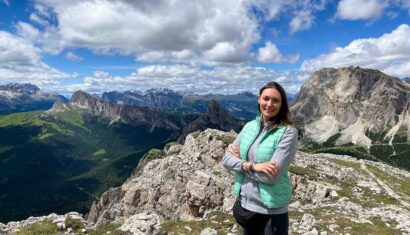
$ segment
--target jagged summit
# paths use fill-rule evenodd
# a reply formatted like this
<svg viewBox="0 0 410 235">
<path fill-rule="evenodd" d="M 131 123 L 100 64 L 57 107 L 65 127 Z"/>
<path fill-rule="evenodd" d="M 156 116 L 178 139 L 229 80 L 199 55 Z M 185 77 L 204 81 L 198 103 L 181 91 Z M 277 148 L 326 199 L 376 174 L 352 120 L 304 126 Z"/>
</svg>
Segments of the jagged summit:
<svg viewBox="0 0 410 235">
<path fill-rule="evenodd" d="M 67 110 L 68 110 L 68 108 L 65 102 L 60 99 L 58 99 L 57 101 L 56 99 L 56 103 L 55 101 L 52 107 L 49 111 L 52 112 L 63 112 Z"/>
<path fill-rule="evenodd" d="M 221 107 L 217 101 L 211 100 L 208 105 L 207 112 L 202 114 L 196 119 L 192 122 L 187 125 L 182 131 L 182 135 L 179 137 L 178 142 L 183 143 L 187 135 L 195 131 L 202 131 L 208 128 L 212 128 L 227 131 L 235 130 L 233 131 L 239 132 L 241 128 L 241 125 L 231 117 L 227 111 Z"/>
<path fill-rule="evenodd" d="M 389 130 L 398 129 L 403 126 L 407 129 L 410 125 L 410 86 L 399 79 L 385 74 L 377 70 L 354 67 L 339 68 L 341 69 L 325 68 L 314 73 L 302 87 L 291 108 L 294 118 L 298 125 L 304 132 L 305 136 L 316 142 L 325 142 L 330 137 L 340 132 L 341 136 L 338 140 L 338 144 L 348 143 L 352 143 L 368 147 L 371 145 L 371 141 L 366 134 L 368 132 L 377 133 L 389 128 Z"/>
</svg>

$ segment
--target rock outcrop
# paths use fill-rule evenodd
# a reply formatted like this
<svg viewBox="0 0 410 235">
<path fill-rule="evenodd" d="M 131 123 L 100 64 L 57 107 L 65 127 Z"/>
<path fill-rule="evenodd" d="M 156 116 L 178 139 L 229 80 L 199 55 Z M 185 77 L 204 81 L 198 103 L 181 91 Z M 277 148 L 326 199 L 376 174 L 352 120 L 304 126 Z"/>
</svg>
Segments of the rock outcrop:
<svg viewBox="0 0 410 235">
<path fill-rule="evenodd" d="M 98 225 L 110 222 L 124 223 L 125 221 L 148 220 L 150 225 L 139 230 L 151 231 L 147 234 L 157 234 L 157 226 L 167 221 L 193 221 L 204 220 L 213 210 L 229 214 L 235 199 L 231 195 L 233 174 L 224 169 L 221 162 L 226 146 L 233 141 L 237 134 L 208 129 L 203 132 L 196 132 L 188 135 L 184 145 L 176 144 L 165 149 L 162 158 L 150 161 L 144 165 L 120 187 L 112 189 L 103 194 L 100 200 L 94 203 L 87 219 L 90 225 Z M 355 159 L 347 156 L 339 156 L 328 154 L 309 154 L 298 152 L 294 163 L 290 169 L 294 195 L 294 201 L 291 205 L 291 231 L 297 234 L 316 234 L 323 232 L 348 233 L 352 226 L 358 226 L 362 223 L 367 224 L 381 223 L 384 230 L 410 233 L 409 195 L 404 194 L 403 188 L 395 188 L 397 195 L 389 195 L 390 186 L 380 184 L 384 179 L 376 178 L 376 174 L 384 172 L 398 183 L 410 179 L 409 173 L 381 163 Z M 364 170 L 362 166 L 367 166 L 375 174 L 369 174 L 369 170 Z M 122 229 L 136 231 L 136 227 L 130 228 L 126 226 Z"/>
<path fill-rule="evenodd" d="M 232 193 L 233 174 L 222 167 L 221 159 L 227 146 L 237 135 L 233 132 L 223 132 L 211 129 L 200 132 L 196 132 L 188 135 L 184 145 L 176 144 L 166 146 L 161 155 L 150 161 L 143 161 L 132 176 L 121 186 L 105 192 L 99 200 L 94 203 L 85 222 L 76 212 L 63 216 L 51 215 L 43 217 L 34 217 L 24 221 L 0 224 L 0 234 L 10 234 L 34 223 L 50 221 L 58 227 L 62 234 L 82 234 L 108 223 L 112 223 L 125 234 L 174 234 L 175 232 L 189 234 L 216 234 L 218 229 L 231 234 L 241 234 L 238 225 L 233 222 L 231 211 L 234 200 Z M 348 156 L 338 156 L 330 154 L 310 154 L 299 152 L 289 170 L 293 188 L 293 200 L 290 206 L 290 231 L 294 234 L 410 234 L 410 196 L 407 188 L 410 177 L 410 173 L 382 163 L 365 160 L 358 160 Z M 67 222 L 68 215 L 74 215 L 78 223 Z"/>
<path fill-rule="evenodd" d="M 369 147 L 372 142 L 368 135 L 368 132 L 377 133 L 384 131 L 388 128 L 386 138 L 392 139 L 394 135 L 401 127 L 410 129 L 410 85 L 397 78 L 389 76 L 377 70 L 365 69 L 354 67 L 348 67 L 339 69 L 325 68 L 314 73 L 302 87 L 291 108 L 294 118 L 298 125 L 304 133 L 304 138 L 321 144 L 337 133 L 341 134 L 336 143 L 339 145 L 349 143 Z M 410 132 L 408 132 L 408 140 L 410 137 Z"/>
<path fill-rule="evenodd" d="M 82 215 L 76 212 L 71 212 L 64 215 L 51 214 L 47 216 L 31 217 L 26 220 L 14 222 L 10 222 L 5 225 L 5 224 L 0 223 L 0 234 L 14 234 L 17 232 L 21 232 L 22 229 L 37 224 L 44 222 L 47 222 L 56 226 L 55 227 L 66 234 L 77 234 L 80 232 L 84 232 L 86 231 L 85 227 L 86 223 Z M 81 227 L 80 231 L 74 231 L 74 229 L 79 229 L 78 225 Z M 28 232 L 23 234 L 29 234 Z"/>
</svg>

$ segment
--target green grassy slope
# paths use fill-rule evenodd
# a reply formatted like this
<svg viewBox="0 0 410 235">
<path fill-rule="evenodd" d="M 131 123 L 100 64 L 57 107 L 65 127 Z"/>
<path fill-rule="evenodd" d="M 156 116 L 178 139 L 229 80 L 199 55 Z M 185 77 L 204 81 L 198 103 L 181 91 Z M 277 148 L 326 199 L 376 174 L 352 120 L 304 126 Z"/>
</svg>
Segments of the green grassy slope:
<svg viewBox="0 0 410 235">
<path fill-rule="evenodd" d="M 162 146 L 174 133 L 168 130 L 157 128 L 150 132 L 149 128 L 145 126 L 138 127 L 119 123 L 110 124 L 108 120 L 99 117 L 83 115 L 73 109 L 62 113 L 52 114 L 56 117 L 50 116 L 40 117 L 43 112 L 39 111 L 13 114 L 0 116 L 0 222 L 23 219 L 29 216 L 41 215 L 53 212 L 60 213 L 71 211 L 87 212 L 92 201 L 110 187 L 120 185 L 129 175 L 137 164 L 142 155 L 152 147 Z"/>
</svg>

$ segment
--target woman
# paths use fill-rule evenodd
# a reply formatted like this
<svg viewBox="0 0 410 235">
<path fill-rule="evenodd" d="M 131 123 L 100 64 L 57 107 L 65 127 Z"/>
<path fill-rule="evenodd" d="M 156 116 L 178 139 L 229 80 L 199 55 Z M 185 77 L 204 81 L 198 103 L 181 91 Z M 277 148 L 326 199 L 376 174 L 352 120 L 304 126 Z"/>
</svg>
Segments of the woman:
<svg viewBox="0 0 410 235">
<path fill-rule="evenodd" d="M 297 131 L 291 119 L 285 91 L 277 82 L 270 82 L 260 89 L 258 100 L 258 106 L 260 113 L 255 120 L 248 122 L 237 137 L 233 144 L 229 146 L 223 158 L 223 164 L 228 169 L 236 172 L 235 182 L 233 190 L 237 199 L 233 209 L 234 216 L 238 223 L 243 227 L 244 235 L 273 234 L 288 234 L 289 221 L 288 214 L 288 208 L 291 198 L 292 188 L 288 176 L 288 168 L 294 158 L 297 148 L 298 136 Z"/>
</svg>

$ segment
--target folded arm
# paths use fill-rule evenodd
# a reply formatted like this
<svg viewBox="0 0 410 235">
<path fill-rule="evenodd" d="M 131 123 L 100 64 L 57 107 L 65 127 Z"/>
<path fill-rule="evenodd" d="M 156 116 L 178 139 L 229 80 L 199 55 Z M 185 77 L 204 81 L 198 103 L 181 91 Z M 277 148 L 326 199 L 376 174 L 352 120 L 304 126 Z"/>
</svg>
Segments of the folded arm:
<svg viewBox="0 0 410 235">
<path fill-rule="evenodd" d="M 288 128 L 285 132 L 277 146 L 276 150 L 273 155 L 270 162 L 264 163 L 256 163 L 254 166 L 254 171 L 246 171 L 245 176 L 250 178 L 256 181 L 264 183 L 271 184 L 275 183 L 278 178 L 286 172 L 287 172 L 290 165 L 293 161 L 297 150 L 298 136 L 297 130 L 294 128 Z"/>
</svg>

